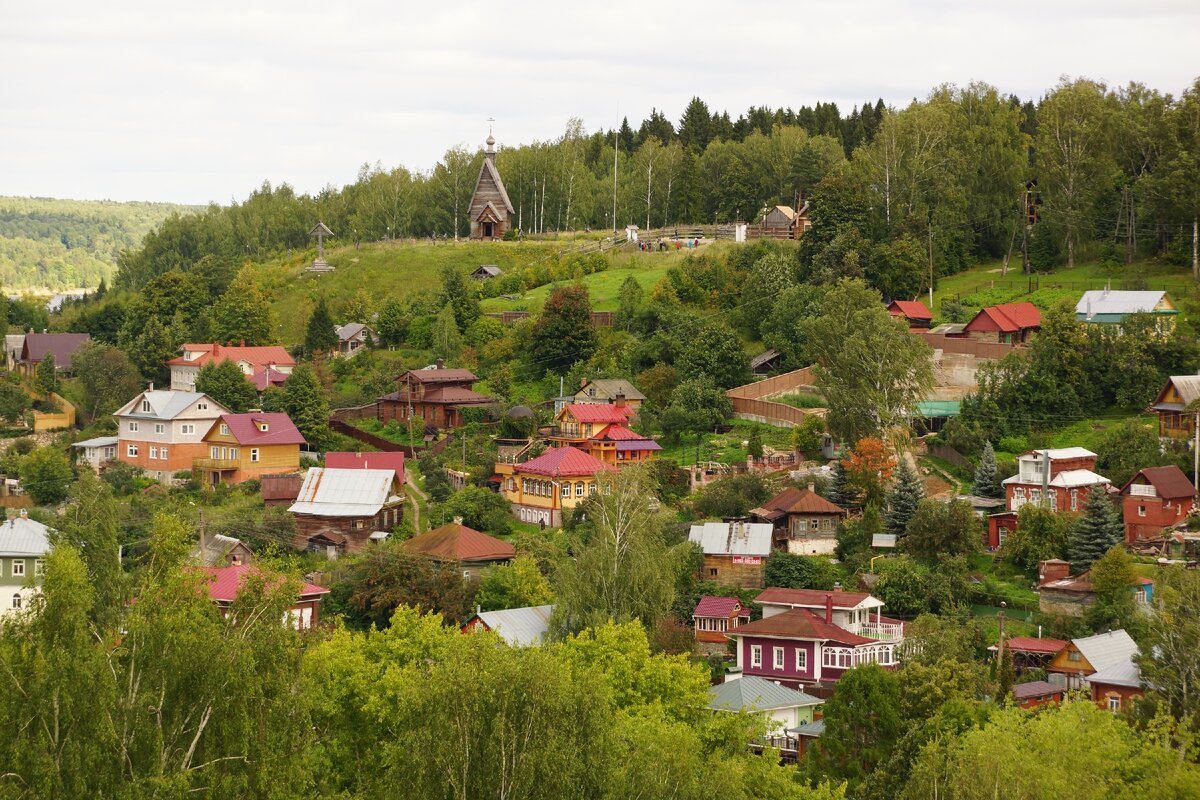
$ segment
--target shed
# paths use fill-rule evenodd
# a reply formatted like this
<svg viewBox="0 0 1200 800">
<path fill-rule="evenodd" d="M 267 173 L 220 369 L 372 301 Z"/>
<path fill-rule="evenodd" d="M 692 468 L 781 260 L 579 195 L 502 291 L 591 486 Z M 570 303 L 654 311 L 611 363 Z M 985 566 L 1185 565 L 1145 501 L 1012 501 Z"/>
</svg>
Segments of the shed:
<svg viewBox="0 0 1200 800">
<path fill-rule="evenodd" d="M 498 277 L 502 274 L 503 270 L 496 265 L 480 265 L 471 273 L 471 277 L 477 280 L 487 280 L 493 278 Z"/>
</svg>

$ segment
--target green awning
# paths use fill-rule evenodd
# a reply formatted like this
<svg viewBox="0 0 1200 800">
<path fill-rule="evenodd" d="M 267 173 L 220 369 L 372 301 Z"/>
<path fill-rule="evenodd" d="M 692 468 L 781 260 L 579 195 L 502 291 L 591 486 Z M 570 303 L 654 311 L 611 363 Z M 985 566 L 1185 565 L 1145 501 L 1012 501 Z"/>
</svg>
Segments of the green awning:
<svg viewBox="0 0 1200 800">
<path fill-rule="evenodd" d="M 926 418 L 945 418 L 959 415 L 961 412 L 961 401 L 955 400 L 929 400 L 917 402 L 917 413 L 919 417 Z"/>
</svg>

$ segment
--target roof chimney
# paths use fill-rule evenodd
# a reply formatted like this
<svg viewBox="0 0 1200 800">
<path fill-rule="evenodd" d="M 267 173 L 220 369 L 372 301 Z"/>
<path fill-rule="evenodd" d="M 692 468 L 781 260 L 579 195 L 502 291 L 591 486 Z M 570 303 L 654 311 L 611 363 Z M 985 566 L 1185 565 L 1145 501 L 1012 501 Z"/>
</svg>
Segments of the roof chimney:
<svg viewBox="0 0 1200 800">
<path fill-rule="evenodd" d="M 815 492 L 815 485 L 813 482 L 809 482 L 807 486 L 807 490 L 811 493 Z"/>
<path fill-rule="evenodd" d="M 440 357 L 435 360 L 435 369 L 439 370 L 444 368 L 444 360 Z"/>
<path fill-rule="evenodd" d="M 452 518 L 455 525 L 463 525 L 463 516 L 456 516 Z"/>
<path fill-rule="evenodd" d="M 247 346 L 245 344 L 245 339 L 243 338 L 241 339 L 240 340 L 240 344 L 239 346 L 243 347 Z"/>
<path fill-rule="evenodd" d="M 833 620 L 833 599 L 831 594 L 827 594 L 825 597 L 825 622 L 828 624 L 832 624 Z"/>
<path fill-rule="evenodd" d="M 580 388 L 582 389 L 586 387 L 588 383 L 588 379 L 585 377 L 580 379 Z"/>
<path fill-rule="evenodd" d="M 148 386 L 148 390 L 146 391 L 154 391 L 154 383 L 149 381 Z"/>
<path fill-rule="evenodd" d="M 618 391 L 614 397 L 614 405 L 619 408 L 624 408 L 626 405 L 626 399 L 625 395 L 623 391 Z"/>
</svg>

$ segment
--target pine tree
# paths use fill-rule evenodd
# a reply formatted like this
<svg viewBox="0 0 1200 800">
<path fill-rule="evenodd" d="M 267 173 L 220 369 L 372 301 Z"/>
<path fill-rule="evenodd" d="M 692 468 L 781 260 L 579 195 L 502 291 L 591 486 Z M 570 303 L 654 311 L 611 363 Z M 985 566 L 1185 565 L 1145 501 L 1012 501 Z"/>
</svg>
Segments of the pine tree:
<svg viewBox="0 0 1200 800">
<path fill-rule="evenodd" d="M 885 522 L 886 532 L 899 536 L 903 535 L 920 502 L 924 496 L 924 489 L 919 476 L 912 468 L 907 459 L 901 458 L 894 475 L 894 480 L 888 503 L 889 507 Z"/>
<path fill-rule="evenodd" d="M 827 499 L 832 503 L 844 508 L 853 503 L 854 499 L 847 484 L 845 470 L 840 460 L 834 460 L 832 468 L 832 476 L 827 493 Z"/>
<path fill-rule="evenodd" d="M 326 352 L 336 349 L 338 345 L 337 333 L 325 299 L 323 296 L 318 299 L 307 325 L 305 340 L 305 348 L 309 355 L 320 352 Z"/>
<path fill-rule="evenodd" d="M 979 463 L 975 471 L 972 492 L 976 497 L 997 499 L 1003 496 L 1002 489 L 998 481 L 997 466 L 994 450 L 990 442 L 986 442 Z"/>
<path fill-rule="evenodd" d="M 1103 557 L 1109 549 L 1123 540 L 1123 529 L 1121 521 L 1112 502 L 1108 498 L 1104 485 L 1097 485 L 1091 490 L 1086 501 L 1082 515 L 1075 522 L 1070 530 L 1069 551 L 1069 559 L 1074 571 L 1079 572 L 1089 569 L 1094 562 Z"/>
</svg>

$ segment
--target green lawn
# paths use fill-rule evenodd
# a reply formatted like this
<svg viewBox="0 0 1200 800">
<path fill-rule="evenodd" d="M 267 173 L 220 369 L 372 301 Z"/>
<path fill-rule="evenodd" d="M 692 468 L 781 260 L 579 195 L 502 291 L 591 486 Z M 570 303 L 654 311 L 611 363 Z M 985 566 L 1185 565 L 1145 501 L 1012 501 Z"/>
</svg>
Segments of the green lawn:
<svg viewBox="0 0 1200 800">
<path fill-rule="evenodd" d="M 1131 265 L 1109 266 L 1096 263 L 1079 265 L 1071 269 L 1063 268 L 1047 274 L 1028 276 L 1021 272 L 1019 259 L 1006 275 L 1001 275 L 999 262 L 991 262 L 957 274 L 941 278 L 935 291 L 933 313 L 938 316 L 942 300 L 955 299 L 967 306 L 972 312 L 983 306 L 1000 303 L 1029 301 L 1045 309 L 1065 298 L 1076 302 L 1086 289 L 1103 289 L 1107 282 L 1114 289 L 1143 289 L 1168 291 L 1177 304 L 1192 293 L 1195 283 L 1188 268 L 1143 261 Z M 1187 309 L 1180 309 L 1183 315 L 1187 315 Z"/>
<path fill-rule="evenodd" d="M 539 311 L 553 288 L 579 283 L 587 287 L 592 308 L 598 311 L 616 311 L 618 304 L 620 287 L 628 277 L 633 276 L 642 287 L 645 295 L 649 295 L 655 285 L 680 258 L 675 254 L 633 253 L 631 258 L 615 258 L 616 264 L 605 271 L 591 274 L 576 280 L 554 282 L 530 290 L 515 301 L 500 297 L 484 299 L 481 304 L 484 312 L 498 312 L 516 310 Z"/>
<path fill-rule="evenodd" d="M 744 464 L 748 453 L 742 442 L 748 442 L 753 427 L 758 426 L 764 446 L 780 450 L 789 450 L 791 445 L 791 430 L 737 419 L 730 421 L 732 428 L 730 432 L 721 434 L 707 433 L 703 435 L 700 447 L 700 461 L 714 461 L 726 464 Z M 663 449 L 659 457 L 665 459 L 672 459 L 682 467 L 696 463 L 697 447 L 696 435 L 689 434 L 684 436 L 680 444 L 674 445 L 664 440 L 659 442 Z"/>
</svg>

